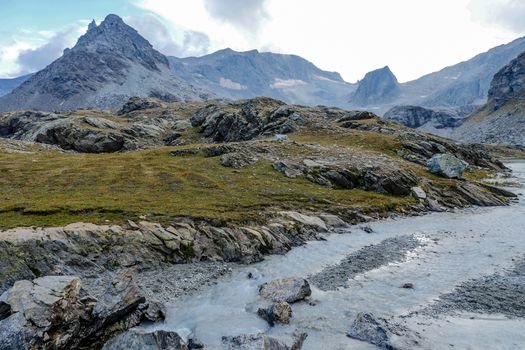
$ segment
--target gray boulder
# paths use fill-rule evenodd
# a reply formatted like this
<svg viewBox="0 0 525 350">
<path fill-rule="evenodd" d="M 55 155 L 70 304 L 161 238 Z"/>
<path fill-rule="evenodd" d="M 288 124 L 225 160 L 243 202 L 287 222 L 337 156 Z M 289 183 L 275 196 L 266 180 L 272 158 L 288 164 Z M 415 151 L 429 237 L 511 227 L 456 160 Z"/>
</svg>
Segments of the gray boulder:
<svg viewBox="0 0 525 350">
<path fill-rule="evenodd" d="M 451 154 L 446 153 L 444 154 L 439 154 L 435 155 L 427 161 L 427 167 L 429 171 L 435 174 L 448 178 L 456 178 L 458 179 L 462 177 L 462 173 L 466 170 L 467 166 L 465 162 L 457 158 Z"/>
<path fill-rule="evenodd" d="M 289 303 L 292 303 L 303 300 L 311 295 L 311 289 L 307 280 L 299 278 L 285 278 L 274 280 L 268 283 L 263 284 L 259 289 L 259 293 L 263 298 L 277 302 L 281 301 L 285 301 Z"/>
<path fill-rule="evenodd" d="M 263 333 L 258 334 L 248 334 L 232 337 L 223 337 L 222 340 L 228 350 L 300 350 L 307 335 L 305 332 L 297 336 L 293 344 L 289 346 L 278 340 Z"/>
<path fill-rule="evenodd" d="M 189 348 L 185 341 L 176 333 L 167 331 L 160 330 L 152 332 L 149 332 L 141 330 L 131 330 L 117 336 L 106 343 L 102 349 L 103 350 L 188 350 Z"/>
<path fill-rule="evenodd" d="M 347 334 L 348 337 L 367 342 L 375 345 L 383 349 L 393 350 L 395 348 L 390 344 L 389 331 L 385 324 L 376 318 L 371 314 L 365 313 L 359 313 L 356 317 L 350 329 Z"/>
<path fill-rule="evenodd" d="M 273 327 L 275 323 L 285 324 L 289 324 L 290 320 L 292 316 L 292 309 L 288 302 L 283 301 L 279 301 L 272 304 L 266 308 L 259 308 L 257 312 L 258 315 L 265 320 Z"/>
</svg>

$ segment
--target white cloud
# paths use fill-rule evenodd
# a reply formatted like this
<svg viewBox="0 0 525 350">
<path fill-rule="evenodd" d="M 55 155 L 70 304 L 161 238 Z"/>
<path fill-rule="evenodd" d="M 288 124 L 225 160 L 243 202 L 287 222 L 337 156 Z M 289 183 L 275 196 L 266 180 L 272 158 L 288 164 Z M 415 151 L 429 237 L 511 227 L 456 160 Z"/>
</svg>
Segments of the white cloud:
<svg viewBox="0 0 525 350">
<path fill-rule="evenodd" d="M 256 33 L 264 22 L 269 16 L 265 8 L 266 0 L 204 0 L 204 5 L 206 9 L 210 14 L 213 17 L 252 33 Z"/>
<path fill-rule="evenodd" d="M 169 28 L 155 15 L 151 13 L 146 13 L 142 15 L 126 17 L 125 22 L 134 28 L 152 44 L 155 49 L 166 55 L 181 57 L 202 55 L 208 53 L 210 44 L 210 40 L 206 34 L 190 30 L 183 30 L 175 28 Z"/>
<path fill-rule="evenodd" d="M 483 25 L 494 25 L 506 30 L 509 30 L 518 34 L 521 34 L 525 33 L 525 1 L 521 0 L 494 0 L 490 1 L 484 0 L 472 0 L 469 5 L 469 8 L 472 12 L 473 19 L 480 21 Z"/>
<path fill-rule="evenodd" d="M 370 0 L 364 1 L 318 0 L 256 0 L 239 10 L 232 4 L 235 0 L 181 0 L 174 2 L 159 0 L 137 0 L 142 7 L 163 17 L 176 26 L 204 33 L 210 37 L 210 51 L 229 47 L 241 51 L 255 49 L 297 54 L 307 59 L 323 69 L 340 72 L 347 81 L 358 81 L 369 71 L 389 65 L 400 81 L 406 81 L 470 58 L 493 47 L 511 41 L 516 35 L 504 29 L 485 26 L 472 16 L 471 0 Z M 249 14 L 237 20 L 233 16 L 244 11 Z M 487 5 L 490 0 L 472 0 Z M 498 1 L 513 1 L 522 4 L 524 0 L 491 0 Z M 250 23 L 255 30 L 246 30 Z"/>
<path fill-rule="evenodd" d="M 53 31 L 43 30 L 36 32 L 23 29 L 19 31 L 17 35 L 11 35 L 9 42 L 5 43 L 0 50 L 0 77 L 14 77 L 34 72 L 43 68 L 56 59 L 61 56 L 64 49 L 75 44 L 79 36 L 85 32 L 87 25 L 87 21 L 79 21 L 63 30 Z"/>
</svg>

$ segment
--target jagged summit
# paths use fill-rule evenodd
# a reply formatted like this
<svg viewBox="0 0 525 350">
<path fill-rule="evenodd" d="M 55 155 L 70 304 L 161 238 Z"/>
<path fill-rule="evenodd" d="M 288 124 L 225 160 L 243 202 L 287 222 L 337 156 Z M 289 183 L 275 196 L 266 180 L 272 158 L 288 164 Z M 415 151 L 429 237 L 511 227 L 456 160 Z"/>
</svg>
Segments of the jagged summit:
<svg viewBox="0 0 525 350">
<path fill-rule="evenodd" d="M 117 52 L 130 59 L 138 61 L 149 69 L 160 70 L 159 65 L 169 66 L 167 58 L 159 52 L 154 49 L 152 45 L 133 28 L 129 26 L 117 15 L 109 14 L 101 24 L 97 26 L 94 21 L 89 25 L 88 30 L 85 35 L 80 37 L 77 44 L 74 49 L 77 50 L 83 50 L 100 53 L 109 53 L 109 51 Z"/>
<path fill-rule="evenodd" d="M 151 96 L 171 101 L 178 100 L 198 100 L 207 98 L 211 95 L 180 79 L 170 68 L 168 59 L 153 48 L 151 44 L 117 15 L 108 15 L 99 26 L 94 21 L 89 24 L 88 31 L 81 37 L 73 48 L 65 51 L 63 56 L 38 73 L 7 95 L 0 99 L 0 110 L 6 111 L 31 108 L 47 111 L 76 109 L 82 107 L 111 108 L 120 106 L 131 97 L 136 96 L 146 97 Z"/>
<path fill-rule="evenodd" d="M 369 72 L 365 76 L 359 83 L 358 87 L 351 99 L 352 104 L 360 106 L 365 106 L 377 103 L 382 103 L 394 99 L 399 93 L 399 84 L 397 79 L 388 66 Z"/>
</svg>

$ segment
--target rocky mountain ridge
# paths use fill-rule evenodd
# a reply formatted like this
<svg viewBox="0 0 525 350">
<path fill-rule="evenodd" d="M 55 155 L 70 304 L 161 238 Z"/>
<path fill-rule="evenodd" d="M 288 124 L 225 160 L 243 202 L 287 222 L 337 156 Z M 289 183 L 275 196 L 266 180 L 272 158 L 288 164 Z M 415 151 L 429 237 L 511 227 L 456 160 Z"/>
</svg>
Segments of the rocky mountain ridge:
<svg viewBox="0 0 525 350">
<path fill-rule="evenodd" d="M 524 52 L 499 71 L 493 78 L 488 95 L 488 102 L 477 112 L 472 115 L 458 128 L 454 132 L 453 136 L 460 140 L 468 142 L 476 142 L 524 147 L 525 145 L 525 54 Z"/>
<path fill-rule="evenodd" d="M 354 88 L 353 84 L 346 83 L 338 73 L 323 71 L 310 62 L 301 57 L 294 55 L 279 54 L 254 50 L 243 52 L 238 52 L 231 49 L 225 49 L 205 56 L 183 58 L 169 57 L 172 70 L 188 82 L 214 92 L 219 96 L 232 99 L 251 98 L 258 96 L 266 96 L 282 100 L 289 103 L 312 105 L 322 104 L 326 105 L 343 106 L 343 102 Z"/>
<path fill-rule="evenodd" d="M 124 23 L 121 18 L 115 15 L 109 15 L 98 27 L 94 21 L 89 26 L 88 31 L 81 37 L 73 48 L 64 50 L 64 55 L 44 69 L 36 73 L 9 94 L 0 98 L 0 110 L 6 111 L 24 109 L 32 109 L 48 111 L 62 110 L 70 110 L 82 107 L 113 108 L 121 105 L 132 96 L 153 96 L 166 100 L 197 100 L 207 98 L 213 95 L 187 83 L 173 74 L 170 69 L 168 59 L 152 47 L 150 43 L 135 30 Z"/>
<path fill-rule="evenodd" d="M 399 92 L 396 98 L 377 99 L 372 101 L 360 100 L 351 103 L 349 107 L 354 108 L 363 108 L 382 114 L 393 107 L 399 105 L 413 105 L 436 108 L 447 108 L 471 105 L 480 105 L 486 102 L 489 89 L 492 79 L 497 72 L 520 54 L 525 51 L 525 38 L 523 37 L 506 44 L 495 47 L 468 60 L 445 68 L 439 71 L 428 74 L 415 80 L 399 84 Z M 381 94 L 380 90 L 368 92 L 372 94 Z"/>
</svg>

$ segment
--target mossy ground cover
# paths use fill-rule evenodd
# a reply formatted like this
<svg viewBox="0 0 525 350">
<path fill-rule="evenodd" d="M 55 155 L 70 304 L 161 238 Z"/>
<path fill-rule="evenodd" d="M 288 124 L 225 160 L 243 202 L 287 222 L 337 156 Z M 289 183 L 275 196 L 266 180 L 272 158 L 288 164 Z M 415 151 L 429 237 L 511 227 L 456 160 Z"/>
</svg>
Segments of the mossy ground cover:
<svg viewBox="0 0 525 350">
<path fill-rule="evenodd" d="M 0 229 L 23 226 L 54 226 L 80 221 L 99 223 L 121 223 L 128 219 L 137 219 L 145 214 L 149 219 L 167 223 L 174 218 L 184 216 L 211 221 L 216 224 L 264 221 L 274 210 L 291 209 L 334 212 L 351 208 L 361 209 L 366 212 L 395 210 L 414 203 L 411 198 L 390 196 L 359 190 L 335 190 L 312 183 L 304 179 L 290 179 L 274 170 L 269 162 L 261 161 L 248 167 L 238 170 L 221 166 L 217 158 L 210 158 L 200 155 L 177 157 L 169 155 L 173 147 L 114 154 L 88 154 L 64 153 L 52 150 L 39 151 L 31 154 L 0 152 Z"/>
</svg>

